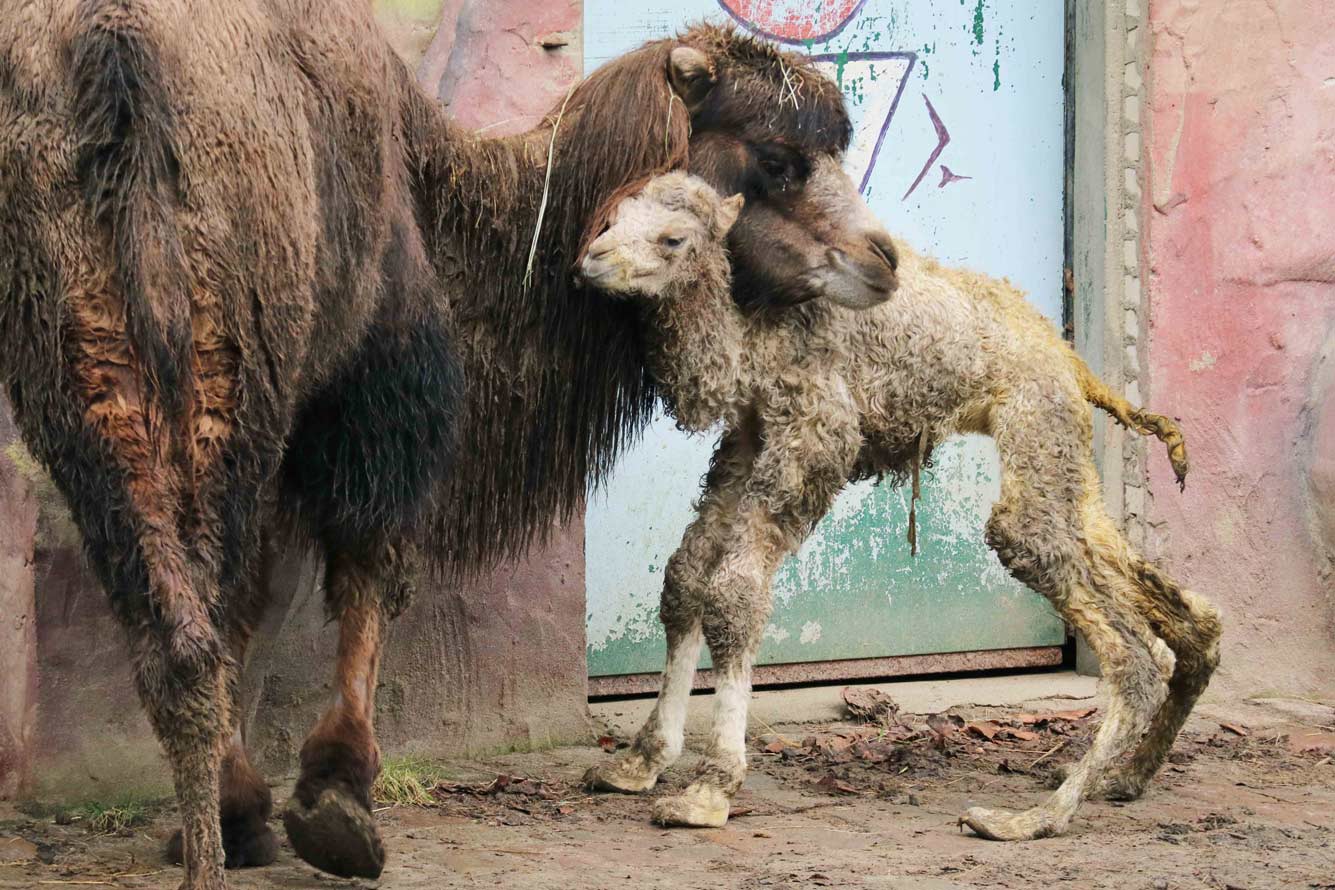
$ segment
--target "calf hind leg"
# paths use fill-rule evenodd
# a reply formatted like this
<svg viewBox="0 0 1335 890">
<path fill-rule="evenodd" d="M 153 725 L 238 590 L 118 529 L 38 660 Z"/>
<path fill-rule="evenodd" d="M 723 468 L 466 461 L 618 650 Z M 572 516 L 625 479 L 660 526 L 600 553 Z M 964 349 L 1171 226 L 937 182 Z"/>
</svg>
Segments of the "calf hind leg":
<svg viewBox="0 0 1335 890">
<path fill-rule="evenodd" d="M 1173 650 L 1176 662 L 1168 687 L 1167 698 L 1155 714 L 1145 735 L 1136 747 L 1128 763 L 1112 770 L 1101 789 L 1112 799 L 1128 800 L 1139 798 L 1165 761 L 1173 743 L 1199 697 L 1206 687 L 1219 661 L 1219 643 L 1222 629 L 1217 610 L 1201 596 L 1183 589 L 1136 553 L 1108 523 L 1108 546 L 1100 549 L 1112 570 L 1122 577 L 1130 599 L 1155 632 Z"/>
<path fill-rule="evenodd" d="M 1044 499 L 1034 487 L 1003 483 L 1002 501 L 996 506 L 987 528 L 989 543 L 1012 574 L 1051 600 L 1061 616 L 1079 630 L 1096 653 L 1109 693 L 1108 711 L 1087 753 L 1069 772 L 1061 785 L 1043 804 L 1018 814 L 975 807 L 967 811 L 959 821 L 983 837 L 996 840 L 1024 840 L 1061 834 L 1066 830 L 1082 799 L 1098 785 L 1115 759 L 1137 742 L 1167 694 L 1167 680 L 1173 669 L 1173 655 L 1131 603 L 1120 597 L 1091 552 L 1088 535 L 1080 531 L 1086 513 L 1100 509 L 1096 495 L 1086 495 L 1082 509 L 1073 502 Z"/>
</svg>

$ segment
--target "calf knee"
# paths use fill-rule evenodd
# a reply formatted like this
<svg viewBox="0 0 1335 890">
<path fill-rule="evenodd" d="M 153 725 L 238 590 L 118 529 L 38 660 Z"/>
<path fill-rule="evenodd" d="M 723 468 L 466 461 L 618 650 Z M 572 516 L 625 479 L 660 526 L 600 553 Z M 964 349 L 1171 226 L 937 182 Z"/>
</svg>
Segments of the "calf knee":
<svg viewBox="0 0 1335 890">
<path fill-rule="evenodd" d="M 660 619 L 666 628 L 682 631 L 689 630 L 698 619 L 703 593 L 707 586 L 707 570 L 688 550 L 680 549 L 671 556 L 665 569 L 664 584 L 660 602 Z"/>
<path fill-rule="evenodd" d="M 753 652 L 760 640 L 768 617 L 768 608 L 763 596 L 755 594 L 740 596 L 712 597 L 707 600 L 701 613 L 701 623 L 704 636 L 716 663 L 731 656 L 740 657 L 744 654 Z"/>
<path fill-rule="evenodd" d="M 1020 582 L 1052 599 L 1065 587 L 1058 576 L 1078 559 L 1074 540 L 1054 532 L 1050 522 L 1032 521 L 1012 508 L 998 504 L 994 509 L 985 527 L 985 540 L 1004 567 Z"/>
</svg>

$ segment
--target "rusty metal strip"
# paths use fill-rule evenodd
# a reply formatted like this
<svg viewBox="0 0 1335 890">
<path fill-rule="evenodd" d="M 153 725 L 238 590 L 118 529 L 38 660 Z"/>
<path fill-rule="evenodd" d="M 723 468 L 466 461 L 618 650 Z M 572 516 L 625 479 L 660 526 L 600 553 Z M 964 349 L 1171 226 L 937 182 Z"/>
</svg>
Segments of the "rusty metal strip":
<svg viewBox="0 0 1335 890">
<path fill-rule="evenodd" d="M 1030 647 L 980 651 L 917 655 L 759 666 L 754 670 L 753 682 L 756 687 L 811 683 L 821 683 L 949 673 L 1060 666 L 1063 662 L 1063 647 Z M 619 675 L 589 678 L 589 695 L 598 698 L 638 695 L 657 692 L 660 680 L 659 674 Z M 698 690 L 712 689 L 712 670 L 701 670 L 696 673 L 693 689 Z"/>
</svg>

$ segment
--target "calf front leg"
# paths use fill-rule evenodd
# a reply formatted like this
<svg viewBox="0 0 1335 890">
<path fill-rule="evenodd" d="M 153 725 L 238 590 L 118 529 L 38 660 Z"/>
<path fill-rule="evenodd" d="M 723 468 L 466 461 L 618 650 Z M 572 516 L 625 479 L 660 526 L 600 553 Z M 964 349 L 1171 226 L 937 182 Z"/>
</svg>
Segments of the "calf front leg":
<svg viewBox="0 0 1335 890">
<path fill-rule="evenodd" d="M 722 555 L 728 538 L 730 522 L 755 455 L 756 437 L 751 424 L 725 433 L 713 457 L 701 497 L 696 506 L 697 517 L 688 527 L 679 546 L 667 563 L 660 612 L 667 639 L 667 661 L 655 707 L 629 748 L 614 760 L 590 768 L 583 779 L 590 790 L 638 793 L 654 787 L 661 773 L 675 762 L 682 752 L 686 714 L 702 641 L 701 614 L 710 579 Z"/>
<path fill-rule="evenodd" d="M 753 660 L 771 610 L 770 578 L 788 549 L 784 547 L 781 526 L 761 509 L 746 510 L 734 528 L 735 541 L 722 558 L 710 583 L 702 612 L 702 629 L 714 662 L 715 702 L 711 740 L 689 786 L 680 794 L 658 799 L 653 809 L 653 820 L 659 824 L 704 827 L 721 827 L 728 818 L 730 802 L 743 783 L 746 771 L 746 730 Z"/>
</svg>

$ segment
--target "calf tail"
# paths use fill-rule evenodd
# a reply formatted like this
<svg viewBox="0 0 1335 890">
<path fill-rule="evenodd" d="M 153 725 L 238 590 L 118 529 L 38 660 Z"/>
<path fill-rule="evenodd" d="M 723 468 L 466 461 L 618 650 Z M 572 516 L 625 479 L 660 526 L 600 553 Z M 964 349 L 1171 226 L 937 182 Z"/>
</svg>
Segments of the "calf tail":
<svg viewBox="0 0 1335 890">
<path fill-rule="evenodd" d="M 1143 435 L 1153 435 L 1165 444 L 1170 462 L 1180 488 L 1184 489 L 1189 465 L 1184 438 L 1178 425 L 1168 417 L 1147 412 L 1133 405 L 1110 389 L 1089 368 L 1082 359 L 1072 353 L 1072 357 L 1083 394 L 1089 403 L 1105 411 L 1126 428 Z"/>
<path fill-rule="evenodd" d="M 84 26 L 71 42 L 74 123 L 79 139 L 77 175 L 90 213 L 108 238 L 118 289 L 125 306 L 127 330 L 147 387 L 170 416 L 178 416 L 184 409 L 192 379 L 190 360 L 192 341 L 188 278 L 176 214 L 180 201 L 180 170 L 175 138 L 175 116 L 165 83 L 163 57 L 151 40 L 144 4 L 133 0 L 81 0 L 78 19 Z"/>
</svg>

